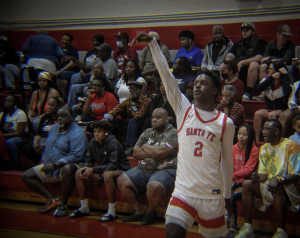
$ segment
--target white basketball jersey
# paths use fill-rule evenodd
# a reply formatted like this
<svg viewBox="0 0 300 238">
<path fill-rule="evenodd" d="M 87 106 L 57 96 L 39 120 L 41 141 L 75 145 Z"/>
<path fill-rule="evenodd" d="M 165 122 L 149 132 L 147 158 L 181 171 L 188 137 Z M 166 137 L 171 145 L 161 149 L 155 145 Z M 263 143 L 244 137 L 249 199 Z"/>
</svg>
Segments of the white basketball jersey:
<svg viewBox="0 0 300 238">
<path fill-rule="evenodd" d="M 218 199 L 223 197 L 223 180 L 222 173 L 220 169 L 220 164 L 222 148 L 222 137 L 224 133 L 226 124 L 227 116 L 223 113 L 219 111 L 215 117 L 208 121 L 205 121 L 199 114 L 196 108 L 192 105 L 187 110 L 182 124 L 178 131 L 178 139 L 179 143 L 178 148 L 178 162 L 175 188 L 175 192 L 198 198 Z"/>
</svg>

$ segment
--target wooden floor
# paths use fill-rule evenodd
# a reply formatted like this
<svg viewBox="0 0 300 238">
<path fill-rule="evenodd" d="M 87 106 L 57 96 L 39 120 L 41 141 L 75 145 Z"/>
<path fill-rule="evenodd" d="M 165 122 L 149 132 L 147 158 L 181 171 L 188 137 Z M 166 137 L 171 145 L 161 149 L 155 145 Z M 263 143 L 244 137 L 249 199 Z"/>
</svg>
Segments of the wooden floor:
<svg viewBox="0 0 300 238">
<path fill-rule="evenodd" d="M 36 211 L 43 205 L 17 202 L 0 201 L 0 237 L 3 238 L 48 238 L 52 237 L 56 238 L 67 237 L 90 237 L 113 238 L 117 237 L 126 238 L 164 238 L 165 236 L 164 220 L 162 219 L 155 224 L 150 226 L 144 226 L 140 225 L 140 222 L 124 223 L 120 219 L 128 215 L 125 214 L 119 215 L 119 220 L 107 223 L 100 223 L 99 219 L 104 215 L 105 211 L 100 212 L 95 210 L 91 211 L 91 215 L 87 217 L 72 219 L 68 218 L 68 216 L 62 217 L 55 217 L 50 213 L 40 214 Z M 187 234 L 186 238 L 199 238 L 203 237 L 198 232 L 198 228 L 195 224 Z M 272 237 L 272 234 L 261 234 L 256 233 L 254 237 L 261 238 L 268 238 Z M 73 208 L 68 208 L 68 215 L 75 209 Z"/>
</svg>

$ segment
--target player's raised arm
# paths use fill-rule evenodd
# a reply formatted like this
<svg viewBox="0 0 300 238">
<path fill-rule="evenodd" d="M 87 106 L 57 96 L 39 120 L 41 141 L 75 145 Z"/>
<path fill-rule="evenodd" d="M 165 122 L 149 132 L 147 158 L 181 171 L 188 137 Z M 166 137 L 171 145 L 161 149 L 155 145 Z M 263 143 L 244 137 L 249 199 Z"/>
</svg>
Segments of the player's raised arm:
<svg viewBox="0 0 300 238">
<path fill-rule="evenodd" d="M 181 110 L 186 110 L 190 106 L 190 102 L 188 100 L 180 91 L 173 75 L 170 71 L 167 61 L 162 53 L 158 44 L 156 40 L 152 37 L 145 33 L 139 33 L 137 37 L 132 41 L 131 46 L 139 42 L 142 43 L 146 43 L 149 45 L 154 62 L 162 80 L 167 96 L 169 102 L 175 112 L 176 116 L 180 115 Z"/>
</svg>

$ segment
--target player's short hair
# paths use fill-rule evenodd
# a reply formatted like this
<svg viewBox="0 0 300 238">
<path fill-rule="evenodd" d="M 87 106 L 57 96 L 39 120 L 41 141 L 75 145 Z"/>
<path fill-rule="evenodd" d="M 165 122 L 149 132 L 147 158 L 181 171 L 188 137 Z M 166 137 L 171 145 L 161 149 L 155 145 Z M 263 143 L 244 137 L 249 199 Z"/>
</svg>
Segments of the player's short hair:
<svg viewBox="0 0 300 238">
<path fill-rule="evenodd" d="M 221 88 L 222 84 L 220 79 L 219 76 L 212 71 L 207 69 L 203 69 L 205 70 L 200 70 L 197 75 L 197 77 L 202 74 L 206 75 L 206 76 L 210 77 L 211 80 L 215 88 L 219 89 L 218 90 L 217 94 L 215 95 L 215 99 L 218 96 L 221 90 Z"/>
</svg>

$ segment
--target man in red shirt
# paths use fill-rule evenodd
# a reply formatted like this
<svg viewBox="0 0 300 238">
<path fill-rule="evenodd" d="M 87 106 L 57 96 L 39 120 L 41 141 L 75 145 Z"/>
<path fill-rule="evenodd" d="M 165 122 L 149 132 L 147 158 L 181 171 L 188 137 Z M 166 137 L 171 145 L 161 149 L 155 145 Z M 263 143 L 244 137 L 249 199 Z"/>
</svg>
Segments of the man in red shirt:
<svg viewBox="0 0 300 238">
<path fill-rule="evenodd" d="M 138 56 L 136 50 L 128 45 L 129 41 L 129 36 L 127 32 L 118 32 L 118 34 L 114 34 L 115 37 L 117 37 L 117 41 L 116 43 L 118 47 L 118 48 L 114 50 L 113 57 L 118 66 L 118 69 L 120 74 L 124 73 L 125 68 L 128 61 L 133 60 L 137 62 L 138 64 Z"/>
</svg>

